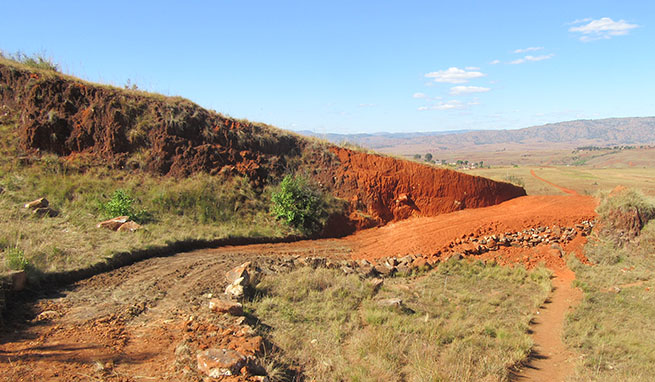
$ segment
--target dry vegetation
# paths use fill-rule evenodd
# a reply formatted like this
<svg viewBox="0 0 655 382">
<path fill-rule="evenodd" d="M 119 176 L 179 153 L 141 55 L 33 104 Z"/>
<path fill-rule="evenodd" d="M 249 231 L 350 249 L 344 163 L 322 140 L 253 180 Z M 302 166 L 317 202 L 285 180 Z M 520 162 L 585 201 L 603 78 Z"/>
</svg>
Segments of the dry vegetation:
<svg viewBox="0 0 655 382">
<path fill-rule="evenodd" d="M 354 275 L 346 276 L 339 270 L 317 269 L 300 269 L 289 274 L 268 276 L 258 286 L 259 296 L 246 307 L 261 320 L 260 330 L 279 348 L 278 364 L 292 363 L 299 366 L 306 377 L 318 381 L 506 381 L 511 367 L 524 360 L 530 351 L 532 343 L 528 333 L 528 324 L 535 309 L 543 302 L 550 290 L 550 272 L 541 268 L 529 272 L 521 267 L 501 267 L 496 265 L 453 260 L 442 264 L 434 271 L 426 274 L 388 279 L 377 294 L 369 282 Z M 393 298 L 401 298 L 402 306 L 384 306 L 381 302 Z"/>
<path fill-rule="evenodd" d="M 511 166 L 507 167 L 496 167 L 466 171 L 466 173 L 485 177 L 501 181 L 507 181 L 513 179 L 518 179 L 524 182 L 526 191 L 529 195 L 558 195 L 564 193 L 559 190 L 535 178 L 530 174 L 530 170 L 534 170 L 538 175 L 556 184 L 566 187 L 584 195 L 595 195 L 601 191 L 611 189 L 618 185 L 622 185 L 629 188 L 638 189 L 648 195 L 655 196 L 655 177 L 652 168 L 640 168 L 636 167 L 627 169 L 560 166 L 539 167 L 535 166 Z"/>
<path fill-rule="evenodd" d="M 586 246 L 586 255 L 595 264 L 591 266 L 584 265 L 572 258 L 569 263 L 576 273 L 578 286 L 584 291 L 584 300 L 575 311 L 568 316 L 565 329 L 565 337 L 568 344 L 579 351 L 582 356 L 575 381 L 649 381 L 655 373 L 655 282 L 655 220 L 651 220 L 641 231 L 636 239 L 623 244 L 618 235 L 610 233 L 594 236 Z M 630 210 L 636 206 L 652 219 L 655 208 L 655 202 L 628 190 L 612 198 L 604 196 L 598 210 L 602 221 L 608 226 L 622 210 Z"/>
<path fill-rule="evenodd" d="M 0 262 L 0 272 L 12 268 L 27 268 L 33 278 L 44 272 L 55 272 L 81 268 L 104 261 L 117 253 L 167 244 L 178 241 L 211 240 L 228 237 L 278 237 L 290 235 L 293 231 L 276 220 L 269 212 L 271 188 L 255 189 L 245 178 L 198 175 L 183 179 L 155 176 L 140 172 L 131 173 L 99 167 L 89 168 L 80 162 L 50 155 L 24 160 L 18 159 L 17 142 L 11 133 L 14 125 L 0 125 L 2 140 L 0 167 L 0 187 L 4 190 L 0 195 L 0 247 L 5 261 Z M 116 190 L 122 190 L 134 200 L 134 208 L 146 213 L 144 229 L 133 233 L 122 233 L 96 228 L 97 222 L 110 217 L 102 207 Z M 31 210 L 23 209 L 23 204 L 40 197 L 46 197 L 53 208 L 59 211 L 59 216 L 50 218 L 34 216 Z M 20 253 L 25 260 L 20 264 L 6 258 Z"/>
</svg>

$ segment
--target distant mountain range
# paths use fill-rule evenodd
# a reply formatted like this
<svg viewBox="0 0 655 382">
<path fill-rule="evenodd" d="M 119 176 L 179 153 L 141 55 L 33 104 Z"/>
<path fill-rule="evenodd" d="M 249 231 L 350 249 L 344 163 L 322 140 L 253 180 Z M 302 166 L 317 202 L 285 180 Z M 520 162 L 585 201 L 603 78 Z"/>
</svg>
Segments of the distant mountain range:
<svg viewBox="0 0 655 382">
<path fill-rule="evenodd" d="M 384 133 L 362 134 L 317 134 L 305 131 L 298 133 L 323 138 L 335 143 L 349 143 L 380 151 L 393 152 L 404 152 L 415 151 L 419 148 L 423 150 L 451 150 L 474 149 L 483 145 L 508 146 L 507 149 L 553 148 L 571 148 L 580 146 L 645 145 L 655 143 L 655 117 L 636 117 L 632 118 L 614 118 L 594 120 L 579 120 L 555 123 L 512 130 L 467 130 L 436 132 Z"/>
</svg>

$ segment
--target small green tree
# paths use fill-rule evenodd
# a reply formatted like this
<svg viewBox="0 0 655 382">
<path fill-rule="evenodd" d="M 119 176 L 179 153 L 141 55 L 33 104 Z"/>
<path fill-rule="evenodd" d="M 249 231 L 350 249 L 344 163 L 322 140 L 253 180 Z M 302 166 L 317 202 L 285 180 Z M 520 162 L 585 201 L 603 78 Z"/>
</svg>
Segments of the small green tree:
<svg viewBox="0 0 655 382">
<path fill-rule="evenodd" d="M 431 153 L 426 153 L 424 157 L 426 162 L 430 162 L 431 161 L 433 157 Z"/>
<path fill-rule="evenodd" d="M 152 215 L 148 212 L 144 210 L 136 210 L 133 205 L 135 201 L 124 190 L 118 189 L 113 194 L 110 200 L 105 203 L 102 203 L 100 207 L 103 212 L 108 218 L 112 218 L 120 216 L 126 216 L 135 221 L 141 223 L 146 223 L 152 221 L 153 219 Z"/>
<path fill-rule="evenodd" d="M 282 219 L 290 226 L 299 230 L 305 234 L 310 234 L 318 232 L 322 227 L 322 222 L 327 215 L 327 211 L 320 191 L 311 186 L 307 179 L 301 176 L 286 175 L 280 184 L 277 191 L 272 194 L 272 204 L 271 211 L 278 219 Z"/>
</svg>

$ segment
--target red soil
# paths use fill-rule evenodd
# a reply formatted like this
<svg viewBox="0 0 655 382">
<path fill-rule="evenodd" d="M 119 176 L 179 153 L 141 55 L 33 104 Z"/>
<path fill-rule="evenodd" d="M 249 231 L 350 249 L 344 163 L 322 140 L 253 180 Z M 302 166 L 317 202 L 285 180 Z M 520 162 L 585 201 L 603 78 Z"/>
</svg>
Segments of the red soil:
<svg viewBox="0 0 655 382">
<path fill-rule="evenodd" d="M 334 183 L 333 188 L 336 194 L 351 201 L 351 209 L 362 211 L 377 225 L 392 221 L 402 220 L 412 216 L 433 216 L 469 208 L 477 208 L 493 205 L 526 194 L 522 188 L 510 184 L 417 163 L 378 155 L 362 153 L 333 146 L 331 150 L 337 157 L 340 164 L 329 173 Z M 366 228 L 366 219 L 360 215 L 360 228 Z"/>
<path fill-rule="evenodd" d="M 345 239 L 351 242 L 354 249 L 353 257 L 373 259 L 391 256 L 402 256 L 410 254 L 420 254 L 437 260 L 449 242 L 474 234 L 479 235 L 501 235 L 507 232 L 517 232 L 527 228 L 551 226 L 572 227 L 584 220 L 594 220 L 596 201 L 593 197 L 576 195 L 565 196 L 524 196 L 489 207 L 464 210 L 434 217 L 407 220 L 393 223 L 383 227 L 359 232 Z M 480 258 L 494 259 L 502 264 L 522 263 L 531 268 L 541 262 L 556 270 L 565 268 L 565 259 L 553 254 L 549 246 L 541 246 L 536 248 L 519 248 L 509 247 L 480 255 Z M 564 252 L 575 251 L 578 256 L 583 256 L 580 250 L 586 239 L 579 236 L 563 248 Z"/>
</svg>

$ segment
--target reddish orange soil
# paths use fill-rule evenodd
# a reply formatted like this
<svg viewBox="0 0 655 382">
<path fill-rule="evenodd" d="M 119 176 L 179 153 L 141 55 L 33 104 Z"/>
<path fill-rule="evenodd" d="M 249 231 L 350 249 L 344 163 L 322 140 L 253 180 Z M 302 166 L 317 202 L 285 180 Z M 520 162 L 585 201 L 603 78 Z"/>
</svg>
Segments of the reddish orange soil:
<svg viewBox="0 0 655 382">
<path fill-rule="evenodd" d="M 576 195 L 563 196 L 527 196 L 513 199 L 494 206 L 475 209 L 469 209 L 433 217 L 415 218 L 389 224 L 383 227 L 362 231 L 344 239 L 352 244 L 354 257 L 372 259 L 390 256 L 402 256 L 410 254 L 419 254 L 435 259 L 440 258 L 446 244 L 459 238 L 466 237 L 470 234 L 496 235 L 523 230 L 530 227 L 561 226 L 573 226 L 584 220 L 592 220 L 595 216 L 596 201 L 593 197 Z M 523 263 L 530 267 L 542 262 L 554 269 L 565 269 L 565 260 L 549 250 L 548 246 L 537 248 L 524 248 L 506 247 L 494 252 L 487 252 L 479 257 L 486 259 L 496 259 L 500 264 Z M 586 240 L 580 236 L 564 247 L 564 251 L 572 251 L 580 248 Z M 576 251 L 577 255 L 582 256 L 580 252 Z"/>
</svg>

